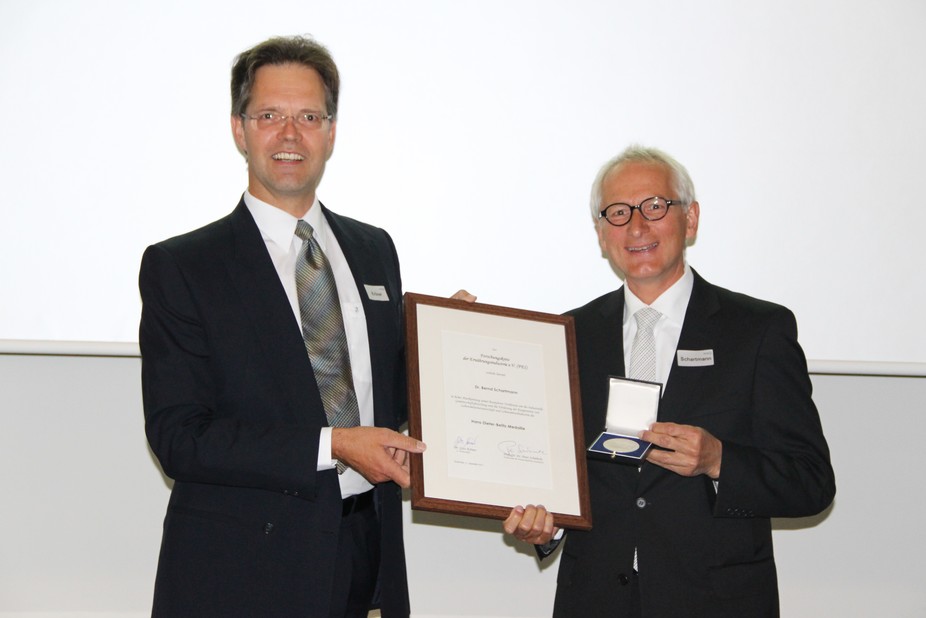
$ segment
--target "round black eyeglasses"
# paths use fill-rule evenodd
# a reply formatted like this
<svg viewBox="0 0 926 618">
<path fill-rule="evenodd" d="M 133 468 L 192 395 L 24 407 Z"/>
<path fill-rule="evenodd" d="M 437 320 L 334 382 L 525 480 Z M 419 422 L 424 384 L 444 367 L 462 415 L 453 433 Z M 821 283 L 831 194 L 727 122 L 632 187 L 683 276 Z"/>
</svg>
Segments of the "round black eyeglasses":
<svg viewBox="0 0 926 618">
<path fill-rule="evenodd" d="M 628 224 L 632 217 L 634 209 L 639 210 L 640 214 L 648 221 L 657 221 L 662 219 L 666 216 L 669 206 L 675 205 L 680 206 L 681 202 L 677 200 L 672 200 L 658 196 L 654 196 L 646 199 L 636 206 L 624 203 L 615 203 L 607 206 L 599 212 L 599 219 L 603 218 L 612 225 L 620 227 Z"/>
</svg>

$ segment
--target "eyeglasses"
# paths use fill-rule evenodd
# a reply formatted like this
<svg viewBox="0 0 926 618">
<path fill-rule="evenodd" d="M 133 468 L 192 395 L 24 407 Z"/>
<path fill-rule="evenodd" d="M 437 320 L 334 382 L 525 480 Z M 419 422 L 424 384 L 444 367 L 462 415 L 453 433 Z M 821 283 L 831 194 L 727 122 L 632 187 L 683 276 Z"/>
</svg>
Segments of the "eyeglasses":
<svg viewBox="0 0 926 618">
<path fill-rule="evenodd" d="M 325 120 L 329 121 L 334 117 L 331 114 L 323 115 L 311 112 L 306 112 L 293 115 L 285 115 L 281 113 L 273 111 L 263 111 L 253 116 L 243 113 L 240 117 L 255 121 L 256 125 L 259 129 L 268 129 L 283 126 L 287 120 L 292 119 L 298 128 L 308 130 L 316 130 L 320 129 Z"/>
<path fill-rule="evenodd" d="M 670 205 L 682 205 L 679 200 L 671 200 L 657 196 L 653 196 L 646 199 L 636 206 L 624 203 L 615 203 L 609 205 L 599 212 L 599 219 L 603 218 L 611 225 L 620 227 L 628 224 L 632 217 L 634 209 L 638 209 L 640 213 L 647 221 L 657 221 L 663 219 L 666 215 Z"/>
</svg>

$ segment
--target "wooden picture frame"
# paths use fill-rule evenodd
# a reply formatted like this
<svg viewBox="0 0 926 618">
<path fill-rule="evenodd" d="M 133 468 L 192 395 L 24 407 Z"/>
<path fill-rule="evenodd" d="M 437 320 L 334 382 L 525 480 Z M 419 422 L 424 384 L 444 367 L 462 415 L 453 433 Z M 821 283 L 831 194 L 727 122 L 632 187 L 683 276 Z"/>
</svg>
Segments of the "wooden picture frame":
<svg viewBox="0 0 926 618">
<path fill-rule="evenodd" d="M 412 508 L 460 515 L 505 519 L 515 505 L 542 504 L 554 515 L 555 525 L 563 528 L 590 529 L 591 518 L 573 317 L 407 293 L 404 298 L 407 356 L 410 435 L 429 445 L 425 453 L 410 456 Z"/>
</svg>

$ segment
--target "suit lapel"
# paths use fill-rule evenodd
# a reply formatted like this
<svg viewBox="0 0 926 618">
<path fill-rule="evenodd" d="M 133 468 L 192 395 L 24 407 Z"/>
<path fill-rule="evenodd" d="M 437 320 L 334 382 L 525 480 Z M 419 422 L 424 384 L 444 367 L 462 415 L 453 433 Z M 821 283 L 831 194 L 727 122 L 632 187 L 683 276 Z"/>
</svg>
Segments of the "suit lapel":
<svg viewBox="0 0 926 618">
<path fill-rule="evenodd" d="M 577 324 L 577 328 L 583 328 L 577 337 L 583 347 L 578 354 L 580 366 L 581 388 L 583 395 L 583 406 L 585 413 L 585 424 L 586 444 L 591 444 L 605 427 L 609 387 L 609 376 L 624 376 L 624 365 L 622 335 L 622 320 L 624 308 L 624 296 L 623 287 L 608 296 L 596 309 L 588 323 Z"/>
<path fill-rule="evenodd" d="M 349 266 L 363 306 L 369 344 L 374 402 L 375 424 L 389 426 L 393 423 L 382 415 L 392 408 L 388 403 L 394 384 L 388 378 L 384 363 L 393 361 L 386 358 L 382 351 L 384 338 L 396 332 L 399 327 L 395 312 L 383 311 L 382 304 L 393 306 L 401 303 L 401 298 L 392 297 L 401 294 L 399 285 L 389 286 L 388 267 L 383 261 L 390 256 L 382 249 L 377 247 L 369 236 L 349 219 L 332 212 L 322 205 L 323 213 L 335 236 Z M 364 285 L 383 285 L 389 296 L 388 302 L 371 300 Z"/>
<path fill-rule="evenodd" d="M 599 340 L 606 346 L 602 352 L 605 356 L 605 366 L 614 367 L 619 377 L 626 374 L 625 365 L 623 339 L 624 289 L 622 285 L 602 308 L 603 327 L 602 332 L 614 332 L 617 341 L 604 337 Z"/>
<path fill-rule="evenodd" d="M 712 349 L 720 334 L 719 330 L 722 326 L 710 318 L 719 310 L 719 302 L 713 288 L 694 271 L 694 284 L 679 339 L 677 350 L 705 350 Z M 659 421 L 683 423 L 691 406 L 691 394 L 697 390 L 697 372 L 686 371 L 686 367 L 679 367 L 677 353 L 673 360 L 660 408 Z"/>
<path fill-rule="evenodd" d="M 676 350 L 704 350 L 713 348 L 722 325 L 711 318 L 719 310 L 719 303 L 713 287 L 693 271 L 694 281 L 691 297 L 689 301 Z M 699 390 L 697 372 L 686 371 L 687 367 L 679 367 L 676 352 L 659 406 L 658 421 L 680 423 L 685 424 L 689 413 L 693 407 L 693 394 Z M 637 490 L 642 493 L 666 474 L 674 474 L 647 462 L 642 467 Z"/>
<path fill-rule="evenodd" d="M 342 217 L 332 212 L 322 205 L 323 213 L 336 238 L 345 257 L 361 298 L 365 311 L 369 300 L 364 288 L 364 283 L 370 283 L 366 277 L 371 265 L 378 264 L 382 258 L 377 256 L 374 248 L 366 240 L 359 238 L 357 234 L 353 233 L 349 226 L 345 225 Z"/>
<path fill-rule="evenodd" d="M 318 417 L 309 420 L 314 424 L 326 425 L 320 396 L 299 327 L 259 230 L 242 200 L 230 217 L 233 252 L 227 264 L 229 274 L 236 287 L 241 303 L 255 328 L 254 332 L 265 357 L 264 362 L 274 368 L 273 374 L 277 380 L 280 394 L 289 405 L 295 418 L 303 418 L 309 409 Z"/>
</svg>

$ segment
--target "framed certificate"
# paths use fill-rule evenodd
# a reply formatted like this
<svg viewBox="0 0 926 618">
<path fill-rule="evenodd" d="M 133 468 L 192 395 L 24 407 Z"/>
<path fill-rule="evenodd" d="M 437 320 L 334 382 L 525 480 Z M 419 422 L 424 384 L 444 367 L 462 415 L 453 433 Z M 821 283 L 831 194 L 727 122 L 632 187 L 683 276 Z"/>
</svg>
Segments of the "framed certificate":
<svg viewBox="0 0 926 618">
<path fill-rule="evenodd" d="M 428 444 L 424 454 L 410 456 L 412 509 L 503 519 L 515 505 L 542 504 L 553 514 L 557 527 L 589 530 L 591 521 L 573 318 L 569 317 L 407 293 L 404 298 L 406 325 L 410 435 Z"/>
</svg>

